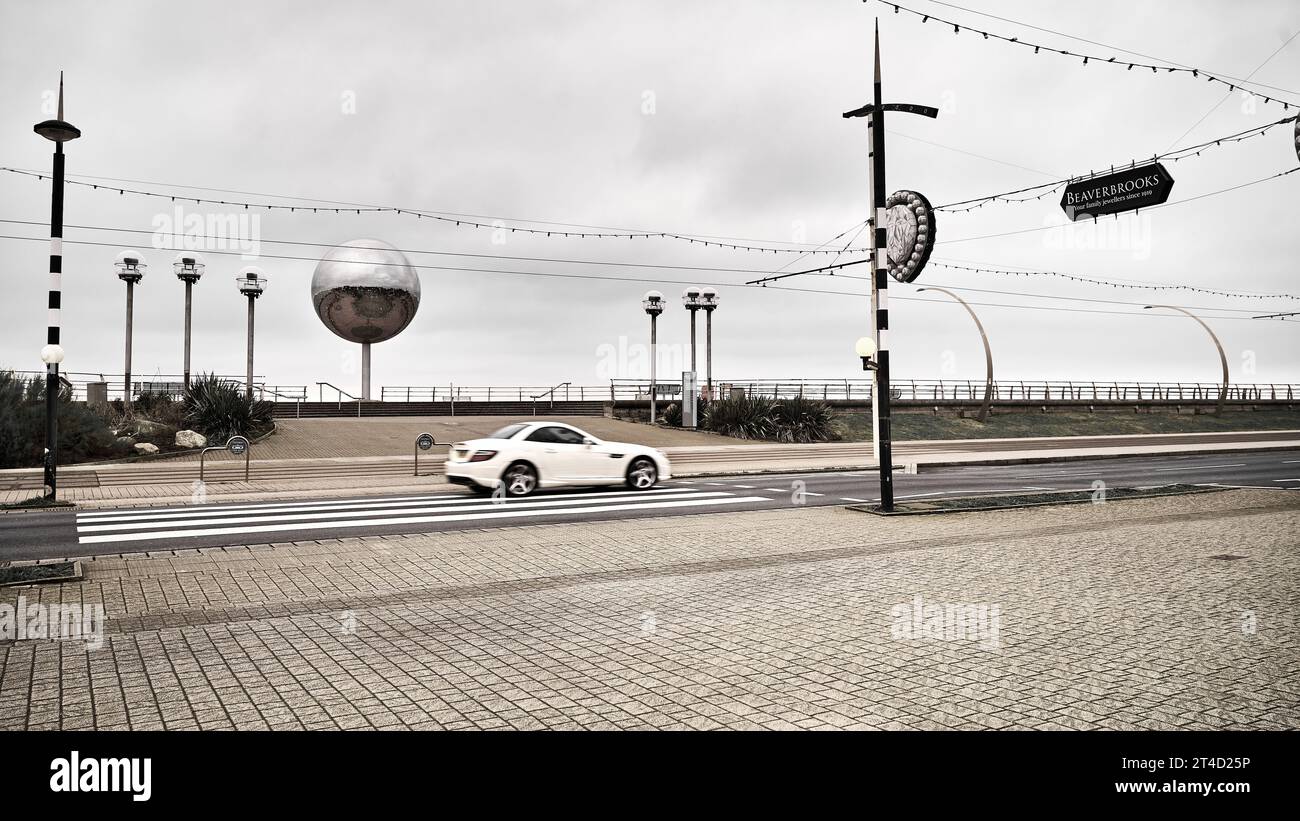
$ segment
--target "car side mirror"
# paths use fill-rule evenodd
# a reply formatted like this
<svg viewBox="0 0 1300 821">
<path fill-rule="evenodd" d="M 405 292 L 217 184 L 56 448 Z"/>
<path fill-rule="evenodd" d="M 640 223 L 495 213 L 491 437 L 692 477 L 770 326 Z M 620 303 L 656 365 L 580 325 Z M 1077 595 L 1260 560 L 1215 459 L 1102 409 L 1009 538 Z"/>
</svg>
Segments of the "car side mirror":
<svg viewBox="0 0 1300 821">
<path fill-rule="evenodd" d="M 583 444 L 587 446 L 592 446 L 597 443 L 592 439 L 587 437 L 583 437 Z"/>
</svg>

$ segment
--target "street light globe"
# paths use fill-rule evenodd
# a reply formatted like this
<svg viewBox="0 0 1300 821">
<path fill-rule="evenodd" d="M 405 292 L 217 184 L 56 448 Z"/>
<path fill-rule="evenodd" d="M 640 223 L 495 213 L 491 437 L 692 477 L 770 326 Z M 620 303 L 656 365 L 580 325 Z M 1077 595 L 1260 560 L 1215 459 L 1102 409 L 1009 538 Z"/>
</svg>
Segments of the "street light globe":
<svg viewBox="0 0 1300 821">
<path fill-rule="evenodd" d="M 43 363 L 47 365 L 53 364 L 57 365 L 62 363 L 65 355 L 64 350 L 60 345 L 54 344 L 48 344 L 42 348 L 40 356 Z"/>
<path fill-rule="evenodd" d="M 866 359 L 872 358 L 875 354 L 877 349 L 875 341 L 870 337 L 862 337 L 857 340 L 855 347 L 856 356 Z"/>
<path fill-rule="evenodd" d="M 262 294 L 266 282 L 265 271 L 257 266 L 250 265 L 241 268 L 236 279 L 237 285 L 241 294 L 256 298 Z"/>
<path fill-rule="evenodd" d="M 699 306 L 701 291 L 700 286 L 688 286 L 682 293 L 682 302 L 688 308 L 695 308 Z"/>
<path fill-rule="evenodd" d="M 651 290 L 646 292 L 643 296 L 642 304 L 647 314 L 657 315 L 663 312 L 664 308 L 664 298 L 662 293 L 656 290 Z"/>
<path fill-rule="evenodd" d="M 114 265 L 121 280 L 132 283 L 138 283 L 143 277 L 148 267 L 143 256 L 139 251 L 132 249 L 125 249 L 116 255 Z"/>
<path fill-rule="evenodd" d="M 716 288 L 710 286 L 706 286 L 701 289 L 701 297 L 704 302 L 709 303 L 716 303 L 719 297 Z"/>
<path fill-rule="evenodd" d="M 197 282 L 201 277 L 205 268 L 205 261 L 201 254 L 189 251 L 182 251 L 175 256 L 173 263 L 173 269 L 179 280 L 190 282 Z"/>
</svg>

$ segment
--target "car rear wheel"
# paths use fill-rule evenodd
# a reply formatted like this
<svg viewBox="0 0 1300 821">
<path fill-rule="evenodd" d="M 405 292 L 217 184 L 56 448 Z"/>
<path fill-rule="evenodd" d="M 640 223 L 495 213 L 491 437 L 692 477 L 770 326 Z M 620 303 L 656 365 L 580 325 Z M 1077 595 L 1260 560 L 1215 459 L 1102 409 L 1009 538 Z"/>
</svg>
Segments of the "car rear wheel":
<svg viewBox="0 0 1300 821">
<path fill-rule="evenodd" d="M 629 488 L 636 490 L 647 490 L 653 487 L 658 481 L 658 472 L 655 463 L 647 457 L 638 457 L 630 464 L 627 475 L 627 484 Z"/>
<path fill-rule="evenodd" d="M 530 495 L 536 488 L 538 483 L 536 470 L 527 463 L 520 462 L 511 465 L 506 471 L 502 480 L 505 486 L 505 491 L 508 496 L 515 497 L 522 497 Z"/>
</svg>

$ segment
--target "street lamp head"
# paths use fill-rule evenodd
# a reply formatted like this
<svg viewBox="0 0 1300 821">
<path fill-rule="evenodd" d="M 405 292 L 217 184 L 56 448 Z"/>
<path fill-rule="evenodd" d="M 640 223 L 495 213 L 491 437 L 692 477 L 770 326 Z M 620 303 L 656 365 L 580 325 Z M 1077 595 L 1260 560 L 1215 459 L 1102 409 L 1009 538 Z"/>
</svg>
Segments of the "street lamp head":
<svg viewBox="0 0 1300 821">
<path fill-rule="evenodd" d="M 57 113 L 56 118 L 40 122 L 34 126 L 34 131 L 49 140 L 60 144 L 77 138 L 81 136 L 80 130 L 64 120 L 63 101 L 63 80 L 62 71 L 60 74 Z"/>
<path fill-rule="evenodd" d="M 34 131 L 48 140 L 58 143 L 66 142 L 80 137 L 81 133 L 79 129 L 67 122 L 60 119 L 53 119 L 40 122 L 34 126 Z"/>
<path fill-rule="evenodd" d="M 719 298 L 717 290 L 711 286 L 706 286 L 701 289 L 700 296 L 700 304 L 707 311 L 711 311 L 716 308 Z"/>
<path fill-rule="evenodd" d="M 701 287 L 697 286 L 689 286 L 682 292 L 682 301 L 684 306 L 690 310 L 697 310 L 700 306 Z"/>
<path fill-rule="evenodd" d="M 877 347 L 875 341 L 872 337 L 863 337 L 858 339 L 855 345 L 855 353 L 860 357 L 864 371 L 872 370 L 876 367 L 872 360 L 877 351 Z"/>
<path fill-rule="evenodd" d="M 148 267 L 141 252 L 131 249 L 120 251 L 116 256 L 114 264 L 118 277 L 125 282 L 133 284 L 141 281 Z"/>
<path fill-rule="evenodd" d="M 258 298 L 262 293 L 266 284 L 265 272 L 258 266 L 246 266 L 240 270 L 236 280 L 240 293 L 251 298 Z"/>
<path fill-rule="evenodd" d="M 60 345 L 54 344 L 50 344 L 43 347 L 40 354 L 42 362 L 47 365 L 55 364 L 53 365 L 61 364 L 64 359 L 64 350 Z"/>
<path fill-rule="evenodd" d="M 178 279 L 188 283 L 193 283 L 199 281 L 205 269 L 205 262 L 202 256 L 194 252 L 184 251 L 177 254 L 172 265 Z"/>
<path fill-rule="evenodd" d="M 650 315 L 656 316 L 662 313 L 665 306 L 663 294 L 656 290 L 651 290 L 644 293 L 642 302 L 645 312 Z"/>
</svg>

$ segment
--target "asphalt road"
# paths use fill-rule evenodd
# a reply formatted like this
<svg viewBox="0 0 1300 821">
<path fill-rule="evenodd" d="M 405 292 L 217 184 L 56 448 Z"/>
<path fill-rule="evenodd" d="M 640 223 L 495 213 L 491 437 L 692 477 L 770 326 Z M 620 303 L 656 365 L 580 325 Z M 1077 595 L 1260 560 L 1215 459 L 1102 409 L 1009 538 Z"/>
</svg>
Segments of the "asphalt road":
<svg viewBox="0 0 1300 821">
<path fill-rule="evenodd" d="M 544 491 L 526 499 L 495 501 L 457 491 L 415 496 L 365 496 L 284 502 L 215 504 L 169 507 L 14 513 L 0 516 L 0 560 L 70 557 L 366 536 L 567 522 L 775 509 L 797 505 L 842 505 L 878 501 L 878 485 L 874 470 L 673 480 L 644 493 L 619 489 Z M 988 465 L 936 468 L 912 475 L 895 472 L 896 500 L 1034 491 L 1089 489 L 1099 480 L 1109 488 L 1183 483 L 1293 490 L 1300 489 L 1300 451 L 1230 452 L 1217 454 L 1143 456 L 1016 465 Z"/>
</svg>

